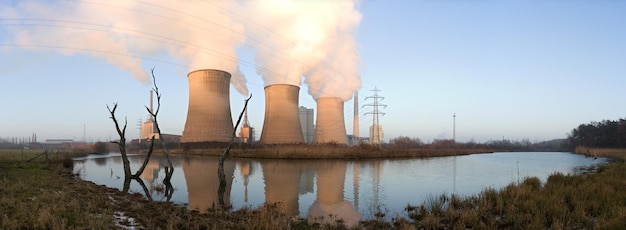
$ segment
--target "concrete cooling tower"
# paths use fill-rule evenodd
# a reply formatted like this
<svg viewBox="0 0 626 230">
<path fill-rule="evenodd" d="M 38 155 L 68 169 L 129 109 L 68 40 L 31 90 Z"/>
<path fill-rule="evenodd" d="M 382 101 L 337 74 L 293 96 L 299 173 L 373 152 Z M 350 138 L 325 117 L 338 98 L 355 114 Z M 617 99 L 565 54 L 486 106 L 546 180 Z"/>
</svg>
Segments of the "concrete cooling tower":
<svg viewBox="0 0 626 230">
<path fill-rule="evenodd" d="M 336 97 L 324 97 L 317 99 L 317 113 L 315 133 L 315 143 L 327 143 L 348 144 L 344 120 L 344 101 Z"/>
<path fill-rule="evenodd" d="M 299 87 L 297 86 L 285 84 L 278 84 L 274 85 L 265 86 L 265 97 L 266 101 L 264 122 L 260 142 L 264 144 L 299 144 L 304 142 L 302 131 L 300 125 L 298 105 Z"/>
<path fill-rule="evenodd" d="M 202 148 L 210 146 L 229 142 L 234 129 L 232 120 L 229 97 L 230 80 L 231 76 L 228 72 L 219 70 L 206 69 L 193 71 L 188 74 L 189 90 L 189 101 L 187 117 L 181 140 L 181 145 L 192 148 Z"/>
</svg>

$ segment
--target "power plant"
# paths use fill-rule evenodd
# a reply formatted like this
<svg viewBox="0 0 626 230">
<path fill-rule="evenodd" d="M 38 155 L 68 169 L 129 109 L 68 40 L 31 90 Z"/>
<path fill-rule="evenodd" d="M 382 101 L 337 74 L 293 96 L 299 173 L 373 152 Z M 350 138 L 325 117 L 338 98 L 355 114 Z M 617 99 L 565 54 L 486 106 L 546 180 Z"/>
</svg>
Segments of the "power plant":
<svg viewBox="0 0 626 230">
<path fill-rule="evenodd" d="M 323 97 L 317 99 L 317 120 L 315 130 L 315 143 L 321 144 L 326 143 L 348 144 L 344 120 L 344 101 L 336 97 Z"/>
<path fill-rule="evenodd" d="M 299 116 L 298 102 L 299 98 L 299 92 L 300 88 L 298 86 L 286 84 L 277 84 L 273 85 L 265 86 L 265 114 L 263 127 L 260 142 L 264 144 L 300 144 L 304 142 Z"/>
<path fill-rule="evenodd" d="M 189 100 L 187 117 L 181 140 L 181 145 L 185 147 L 196 148 L 202 148 L 230 142 L 231 136 L 234 130 L 233 125 L 230 104 L 229 94 L 231 74 L 224 71 L 212 69 L 204 69 L 190 72 L 188 75 L 189 89 Z"/>
<path fill-rule="evenodd" d="M 196 148 L 219 147 L 230 142 L 234 130 L 231 112 L 229 91 L 231 74 L 224 71 L 212 69 L 191 71 L 188 75 L 189 89 L 189 100 L 187 118 L 180 142 L 183 148 Z M 274 84 L 265 87 L 265 114 L 262 132 L 259 142 L 263 144 L 300 144 L 305 143 L 303 126 L 301 122 L 302 110 L 299 106 L 299 87 L 291 84 Z M 344 119 L 344 101 L 337 97 L 323 97 L 317 99 L 316 125 L 313 129 L 313 109 L 305 109 L 305 117 L 310 117 L 304 125 L 310 130 L 314 129 L 313 139 L 312 143 L 321 144 L 332 143 L 348 145 Z M 239 136 L 248 143 L 254 140 L 253 132 L 249 124 L 246 110 L 244 123 Z"/>
</svg>

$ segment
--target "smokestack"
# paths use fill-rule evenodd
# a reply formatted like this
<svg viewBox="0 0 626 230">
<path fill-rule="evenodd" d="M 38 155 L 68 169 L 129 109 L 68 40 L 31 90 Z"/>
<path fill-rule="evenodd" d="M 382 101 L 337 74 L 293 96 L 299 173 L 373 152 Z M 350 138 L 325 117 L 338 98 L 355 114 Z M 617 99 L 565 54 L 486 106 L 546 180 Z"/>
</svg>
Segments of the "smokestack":
<svg viewBox="0 0 626 230">
<path fill-rule="evenodd" d="M 315 133 L 315 143 L 327 143 L 348 144 L 343 114 L 344 108 L 344 101 L 337 97 L 323 97 L 317 99 L 317 113 Z"/>
<path fill-rule="evenodd" d="M 260 142 L 266 144 L 299 144 L 304 142 L 304 140 L 300 124 L 299 117 L 298 103 L 300 87 L 287 84 L 276 84 L 274 85 L 265 86 L 265 97 L 266 101 L 264 122 Z"/>
<path fill-rule="evenodd" d="M 219 142 L 225 143 L 230 141 L 231 136 L 233 133 L 233 127 L 229 97 L 229 88 L 231 75 L 227 72 L 219 70 L 208 69 L 192 71 L 188 74 L 189 88 L 189 101 L 187 118 L 181 141 L 181 143 L 189 143 L 194 146 L 199 147 L 204 147 L 212 143 Z"/>
<path fill-rule="evenodd" d="M 150 102 L 149 100 L 150 106 L 149 108 L 151 114 L 152 112 L 153 114 L 153 90 L 150 90 L 150 96 L 149 94 Z M 152 116 L 150 116 L 150 120 L 152 120 Z"/>
<path fill-rule="evenodd" d="M 354 103 L 354 108 L 353 127 L 353 136 L 356 138 L 360 137 L 359 136 L 359 119 L 358 100 L 358 91 L 355 91 L 353 99 Z"/>
</svg>

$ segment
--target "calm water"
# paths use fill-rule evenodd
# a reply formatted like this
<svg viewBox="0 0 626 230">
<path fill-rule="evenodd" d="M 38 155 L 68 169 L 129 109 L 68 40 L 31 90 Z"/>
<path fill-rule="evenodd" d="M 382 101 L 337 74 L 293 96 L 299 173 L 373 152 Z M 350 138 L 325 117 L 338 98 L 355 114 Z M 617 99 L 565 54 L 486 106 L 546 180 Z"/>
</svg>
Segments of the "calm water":
<svg viewBox="0 0 626 230">
<path fill-rule="evenodd" d="M 282 202 L 289 213 L 306 217 L 325 215 L 333 213 L 344 218 L 347 222 L 373 218 L 374 213 L 380 210 L 391 216 L 395 214 L 403 216 L 407 203 L 419 205 L 428 197 L 442 194 L 473 195 L 487 187 L 500 188 L 532 176 L 540 178 L 544 182 L 551 173 L 575 174 L 583 172 L 596 165 L 608 163 L 607 159 L 601 158 L 595 159 L 573 154 L 556 152 L 534 153 L 519 152 L 515 153 L 498 153 L 421 159 L 380 160 L 226 160 L 225 171 L 228 183 L 223 200 L 235 210 L 245 206 L 256 207 L 266 202 Z M 174 172 L 172 180 L 174 191 L 169 198 L 164 192 L 162 181 L 165 176 L 163 167 L 166 163 L 162 156 L 153 156 L 142 177 L 153 199 L 159 201 L 170 201 L 188 206 L 190 209 L 205 210 L 218 202 L 218 191 L 219 181 L 217 176 L 218 158 L 199 156 L 173 156 Z M 123 169 L 120 154 L 108 154 L 75 159 L 74 173 L 79 173 L 82 179 L 121 190 L 123 186 Z M 132 155 L 131 168 L 134 173 L 142 163 L 143 155 Z M 144 194 L 144 189 L 136 182 L 132 182 L 130 191 Z"/>
</svg>

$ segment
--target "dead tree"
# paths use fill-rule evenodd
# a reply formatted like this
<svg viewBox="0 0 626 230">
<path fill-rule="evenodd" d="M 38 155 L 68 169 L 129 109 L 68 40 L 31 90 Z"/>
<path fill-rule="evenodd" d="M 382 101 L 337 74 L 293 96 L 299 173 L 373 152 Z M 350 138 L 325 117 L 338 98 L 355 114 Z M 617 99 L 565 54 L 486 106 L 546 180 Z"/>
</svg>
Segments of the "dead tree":
<svg viewBox="0 0 626 230">
<path fill-rule="evenodd" d="M 161 95 L 158 87 L 156 82 L 156 78 L 154 74 L 154 67 L 151 70 L 151 76 L 152 74 L 154 88 L 153 89 L 157 97 L 157 107 L 155 111 L 151 111 L 149 107 L 146 106 L 146 110 L 149 112 L 153 119 L 154 126 L 161 140 L 160 141 L 161 147 L 165 156 L 167 160 L 168 164 L 165 169 L 166 175 L 164 182 L 167 186 L 171 186 L 170 180 L 173 174 L 174 168 L 169 156 L 169 152 L 165 144 L 165 141 L 163 141 L 161 131 L 158 123 L 157 116 L 160 110 L 160 105 L 161 105 L 160 101 Z M 147 161 L 144 162 L 144 168 L 147 163 Z M 154 135 L 153 138 L 154 141 Z"/>
<path fill-rule="evenodd" d="M 252 96 L 251 94 L 245 101 L 243 110 L 242 111 L 239 116 L 233 131 L 229 145 L 227 147 L 222 155 L 219 160 L 218 171 L 219 185 L 218 192 L 219 204 L 223 206 L 225 205 L 223 198 L 226 186 L 226 182 L 224 170 L 224 162 L 225 160 L 228 156 L 236 137 L 236 132 L 237 128 L 241 121 L 243 115 L 246 110 L 248 103 Z"/>
<path fill-rule="evenodd" d="M 107 104 L 107 108 L 115 125 L 116 129 L 117 132 L 120 138 L 118 141 L 111 141 L 111 143 L 114 143 L 118 145 L 122 158 L 123 162 L 124 172 L 125 178 L 129 179 L 133 177 L 133 176 L 130 169 L 130 164 L 126 151 L 126 142 L 125 135 L 127 124 L 127 119 L 125 118 L 123 129 L 122 127 L 121 130 L 119 124 L 115 115 L 115 112 L 117 108 L 117 103 L 114 103 L 113 109 L 111 109 Z"/>
<path fill-rule="evenodd" d="M 112 143 L 116 143 L 119 147 L 123 162 L 125 178 L 124 187 L 124 192 L 128 192 L 131 179 L 137 180 L 144 190 L 149 199 L 151 198 L 148 190 L 140 177 L 147 165 L 153 152 L 155 139 L 155 134 L 151 138 L 151 143 L 147 154 L 142 165 L 135 174 L 131 174 L 130 165 L 126 151 L 126 142 L 125 133 L 127 125 L 127 120 L 125 119 L 123 128 L 120 128 L 119 124 L 115 115 L 115 111 L 117 108 L 117 103 L 114 103 L 113 110 L 107 105 L 111 118 L 114 122 L 117 132 L 120 138 L 120 141 L 111 141 Z M 156 79 L 154 75 L 154 67 L 152 73 L 154 87 L 157 97 L 157 107 L 156 111 L 151 111 L 147 106 L 146 108 L 153 119 L 154 125 L 160 138 L 162 136 L 157 120 L 157 116 L 160 109 L 160 100 L 161 96 L 156 83 Z M 168 188 L 172 186 L 170 182 L 173 172 L 173 165 L 170 160 L 168 151 L 165 145 L 164 141 L 160 141 L 165 155 L 169 165 L 165 167 L 166 175 L 164 182 Z M 173 189 L 169 190 L 173 192 Z"/>
</svg>

